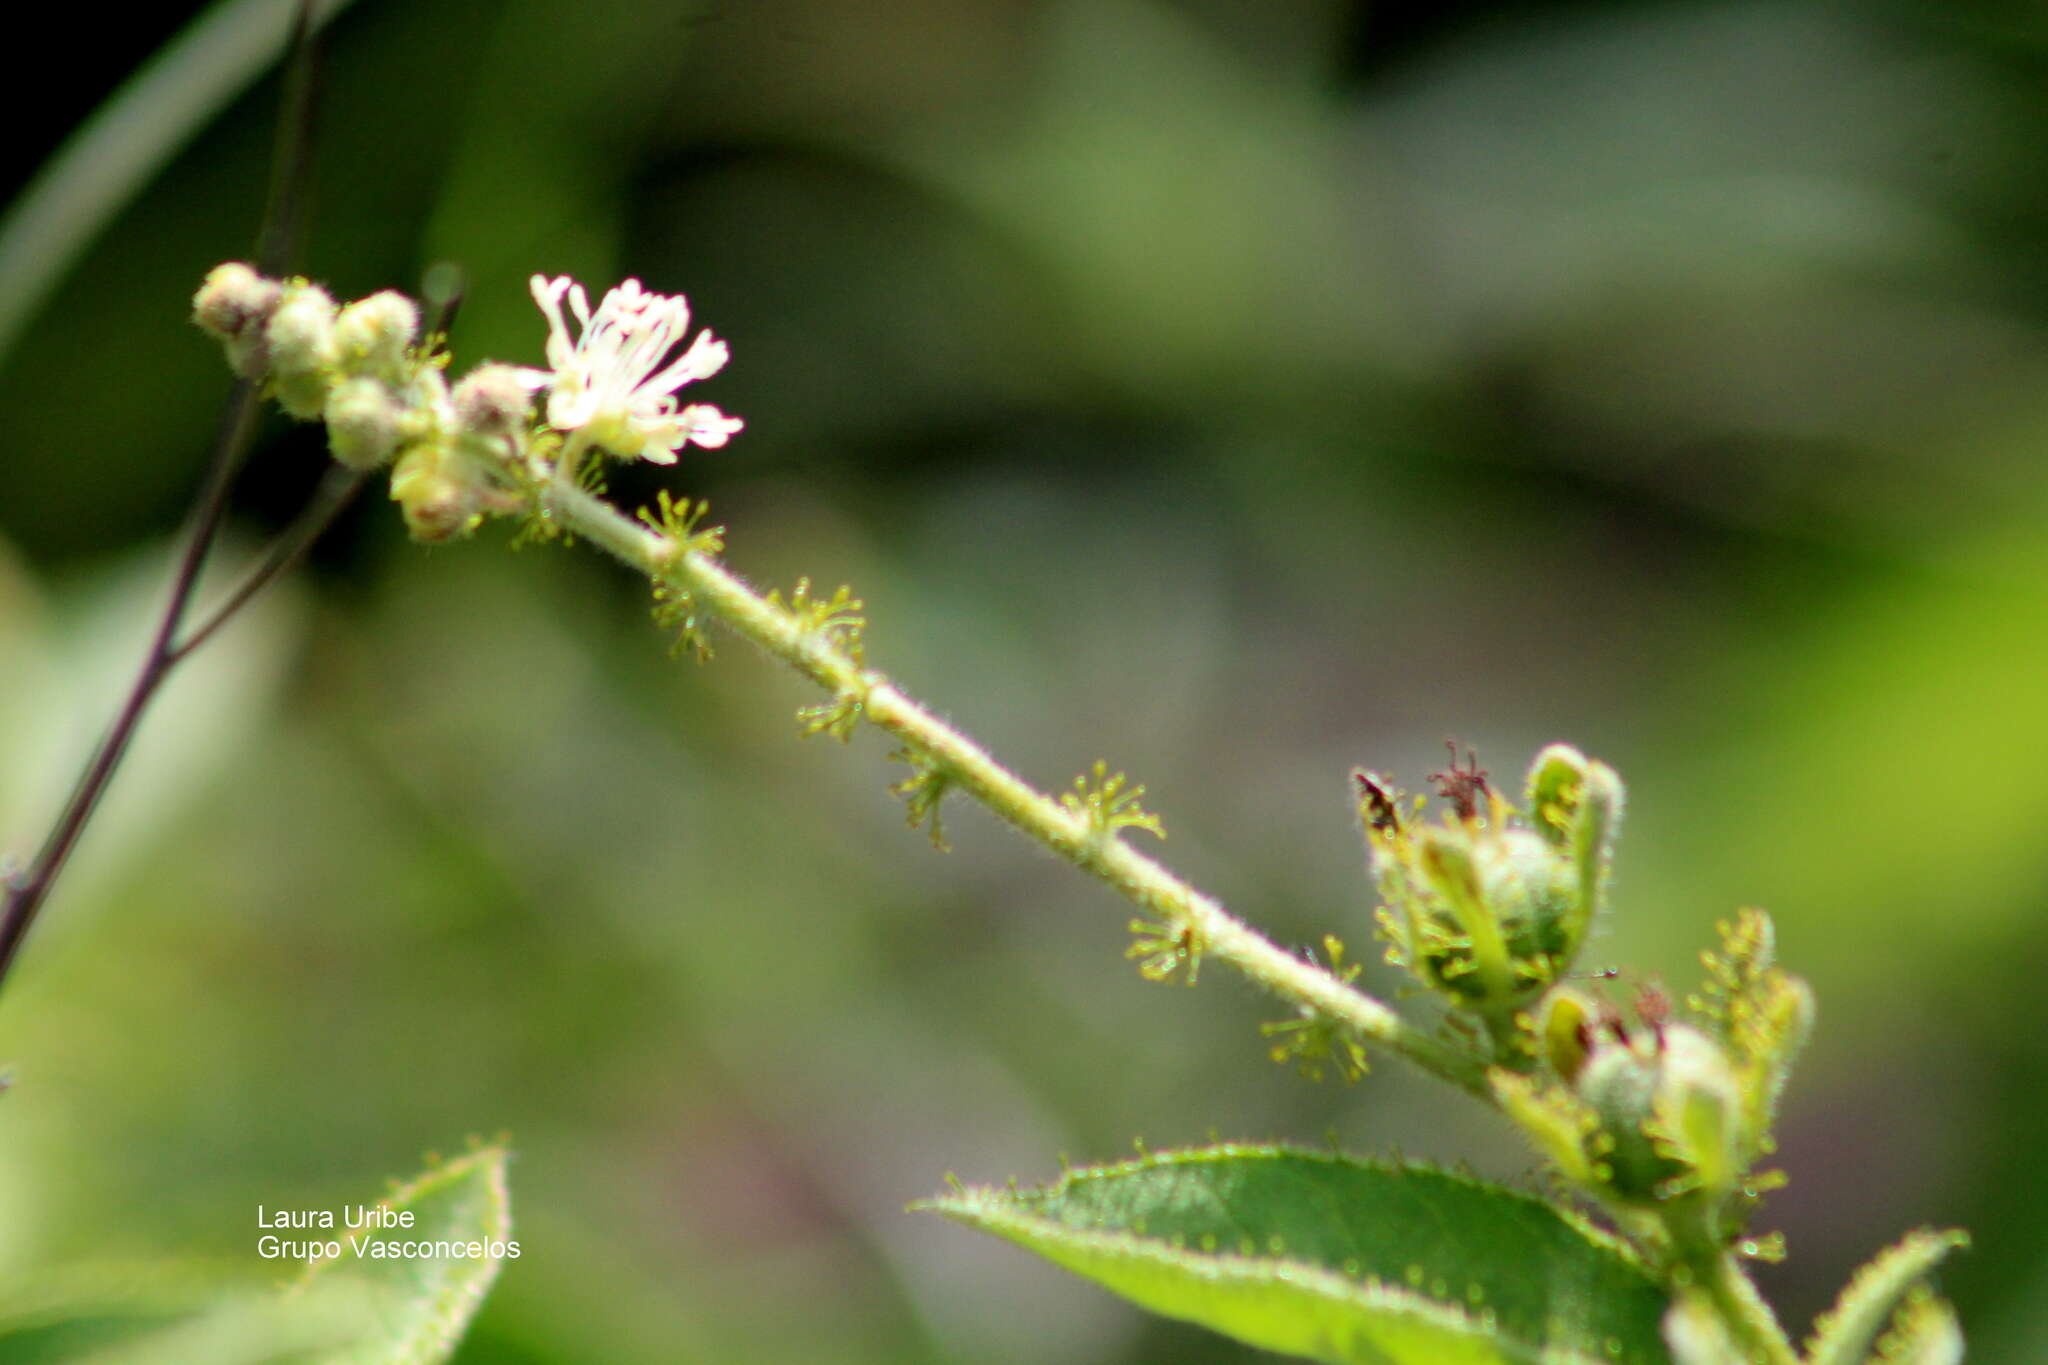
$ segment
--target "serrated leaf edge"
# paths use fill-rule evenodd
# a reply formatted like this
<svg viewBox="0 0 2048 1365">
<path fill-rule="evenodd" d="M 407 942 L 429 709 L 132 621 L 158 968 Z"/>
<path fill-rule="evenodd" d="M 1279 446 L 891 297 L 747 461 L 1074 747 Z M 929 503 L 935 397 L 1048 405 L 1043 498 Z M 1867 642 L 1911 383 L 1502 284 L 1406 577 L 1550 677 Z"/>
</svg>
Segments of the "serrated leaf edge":
<svg viewBox="0 0 2048 1365">
<path fill-rule="evenodd" d="M 1132 1233 L 1079 1229 L 998 1203 L 1004 1191 L 984 1188 L 919 1202 L 914 1208 L 931 1210 L 1006 1238 L 1043 1257 L 1042 1247 L 1032 1244 L 1031 1234 L 1053 1230 L 1060 1245 L 1109 1259 L 1173 1267 L 1214 1283 L 1283 1285 L 1367 1310 L 1402 1316 L 1497 1344 L 1507 1359 L 1528 1365 L 1612 1365 L 1608 1360 L 1568 1348 L 1531 1343 L 1509 1334 L 1497 1324 L 1489 1329 L 1460 1307 L 1372 1277 L 1351 1278 L 1310 1263 L 1281 1256 L 1258 1256 L 1192 1250 Z M 1149 1310 L 1210 1327 L 1203 1321 L 1120 1293 Z M 1092 1281 L 1091 1277 L 1063 1264 L 1062 1268 Z"/>
<path fill-rule="evenodd" d="M 506 1169 L 510 1154 L 507 1148 L 494 1144 L 479 1147 L 459 1157 L 435 1165 L 415 1179 L 394 1188 L 376 1206 L 380 1208 L 403 1208 L 418 1199 L 467 1180 L 482 1167 L 486 1197 L 482 1229 L 484 1241 L 510 1240 L 512 1228 Z M 388 1365 L 420 1365 L 445 1359 L 458 1342 L 503 1267 L 503 1258 L 478 1258 L 479 1274 L 462 1277 L 433 1296 L 418 1329 L 397 1353 L 387 1357 Z M 331 1257 L 311 1262 L 297 1284 L 301 1288 L 311 1283 L 326 1266 L 339 1259 Z"/>
<path fill-rule="evenodd" d="M 1111 1163 L 1065 1169 L 1057 1180 L 1041 1186 L 971 1186 L 910 1204 L 910 1210 L 934 1212 L 1018 1243 L 1035 1254 L 1044 1254 L 1021 1235 L 1028 1230 L 1056 1230 L 1061 1241 L 1117 1257 L 1191 1270 L 1213 1280 L 1241 1283 L 1257 1280 L 1311 1286 L 1324 1295 L 1372 1309 L 1406 1313 L 1498 1343 L 1532 1365 L 1612 1365 L 1611 1361 L 1566 1347 L 1533 1343 L 1511 1335 L 1497 1325 L 1487 1329 L 1461 1307 L 1373 1277 L 1351 1278 L 1322 1266 L 1284 1256 L 1246 1256 L 1239 1253 L 1191 1249 L 1133 1232 L 1075 1228 L 1018 1207 L 1020 1197 L 1051 1199 L 1080 1182 L 1136 1174 L 1159 1168 L 1255 1158 L 1297 1159 L 1385 1174 L 1426 1176 L 1541 1210 L 1559 1220 L 1653 1287 L 1657 1284 L 1629 1245 L 1569 1209 L 1516 1189 L 1417 1160 L 1383 1161 L 1277 1143 L 1227 1143 L 1197 1148 L 1161 1149 Z"/>
<path fill-rule="evenodd" d="M 1421 1174 L 1540 1209 L 1556 1218 L 1651 1282 L 1655 1284 L 1632 1245 L 1571 1209 L 1530 1193 L 1461 1171 L 1418 1160 L 1381 1160 L 1281 1143 L 1253 1143 L 1233 1142 L 1202 1147 L 1158 1149 L 1115 1162 L 1067 1168 L 1055 1182 L 1023 1189 L 1022 1193 L 1049 1198 L 1081 1181 L 1127 1175 L 1166 1166 L 1193 1165 L 1248 1158 L 1300 1159 L 1385 1174 Z M 1005 1187 L 976 1186 L 957 1194 L 912 1203 L 911 1210 L 935 1208 L 939 1202 L 981 1195 L 997 1199 L 1012 1198 L 1017 1192 Z"/>
</svg>

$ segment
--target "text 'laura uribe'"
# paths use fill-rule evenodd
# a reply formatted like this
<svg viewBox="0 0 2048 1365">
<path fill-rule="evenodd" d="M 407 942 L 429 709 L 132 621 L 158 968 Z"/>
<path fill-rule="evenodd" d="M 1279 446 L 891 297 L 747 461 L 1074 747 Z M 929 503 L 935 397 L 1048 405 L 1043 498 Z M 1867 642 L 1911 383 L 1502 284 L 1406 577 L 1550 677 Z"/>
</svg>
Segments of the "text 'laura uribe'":
<svg viewBox="0 0 2048 1365">
<path fill-rule="evenodd" d="M 388 1237 L 387 1232 L 414 1228 L 418 1219 L 412 1210 L 357 1204 L 334 1209 L 274 1209 L 257 1206 L 258 1252 L 260 1258 L 310 1261 L 347 1257 L 375 1260 L 406 1259 L 516 1259 L 522 1254 L 518 1241 L 470 1239 L 405 1240 Z M 285 1237 L 280 1232 L 338 1232 L 340 1237 Z"/>
</svg>

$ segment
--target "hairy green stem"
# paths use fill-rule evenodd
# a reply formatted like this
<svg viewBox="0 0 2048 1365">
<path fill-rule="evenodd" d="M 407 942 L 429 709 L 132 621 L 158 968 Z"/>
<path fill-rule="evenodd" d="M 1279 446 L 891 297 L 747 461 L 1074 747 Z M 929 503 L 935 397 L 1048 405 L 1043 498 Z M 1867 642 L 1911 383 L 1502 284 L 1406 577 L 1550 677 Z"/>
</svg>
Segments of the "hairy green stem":
<svg viewBox="0 0 2048 1365">
<path fill-rule="evenodd" d="M 707 554 L 686 550 L 664 534 L 629 518 L 608 502 L 557 478 L 542 495 L 549 518 L 648 576 L 687 590 L 706 613 L 839 697 L 854 699 L 863 719 L 894 736 L 942 769 L 950 784 L 976 798 L 1002 819 L 1177 928 L 1190 929 L 1204 956 L 1222 960 L 1274 994 L 1338 1023 L 1490 1104 L 1484 1061 L 1401 1018 L 1387 1005 L 1271 942 L 1166 868 L 1016 776 L 975 743 L 856 659 L 830 636 L 748 586 Z"/>
<path fill-rule="evenodd" d="M 1695 1275 L 1736 1340 L 1758 1365 L 1798 1365 L 1798 1355 L 1753 1282 L 1726 1251 L 1717 1251 L 1708 1264 L 1695 1268 Z"/>
<path fill-rule="evenodd" d="M 1677 1262 L 1697 1289 L 1703 1291 L 1735 1342 L 1756 1365 L 1799 1365 L 1797 1352 L 1766 1301 L 1735 1258 L 1710 1231 L 1704 1209 L 1682 1202 L 1666 1207 L 1661 1220 L 1669 1233 Z"/>
</svg>

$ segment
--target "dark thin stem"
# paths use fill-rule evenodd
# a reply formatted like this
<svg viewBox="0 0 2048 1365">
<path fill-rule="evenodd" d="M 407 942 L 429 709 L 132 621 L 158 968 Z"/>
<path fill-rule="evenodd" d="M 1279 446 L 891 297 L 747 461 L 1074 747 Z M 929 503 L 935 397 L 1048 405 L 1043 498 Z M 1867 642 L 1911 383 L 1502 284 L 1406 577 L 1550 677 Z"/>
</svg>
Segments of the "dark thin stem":
<svg viewBox="0 0 2048 1365">
<path fill-rule="evenodd" d="M 312 170 L 313 127 L 317 111 L 321 43 L 314 28 L 311 0 L 300 0 L 287 46 L 284 87 L 265 205 L 257 239 L 255 268 L 265 276 L 281 276 L 296 255 Z"/>
<path fill-rule="evenodd" d="M 226 512 L 233 485 L 254 439 L 260 409 L 256 385 L 247 379 L 236 382 L 226 404 L 208 470 L 174 574 L 169 597 L 141 666 L 107 734 L 95 752 L 31 864 L 6 886 L 0 921 L 0 982 L 4 982 L 30 928 L 119 766 L 143 714 L 169 672 L 197 641 L 176 642 L 179 630 Z M 258 268 L 267 275 L 282 274 L 290 259 L 304 193 L 313 119 L 316 58 L 310 0 L 301 0 L 292 34 L 284 104 L 258 252 Z M 247 596 L 243 594 L 200 628 L 200 638 L 212 632 Z"/>
<path fill-rule="evenodd" d="M 310 501 L 287 530 L 280 535 L 259 565 L 200 623 L 168 649 L 167 664 L 176 664 L 195 651 L 264 587 L 297 566 L 318 539 L 346 509 L 367 480 L 368 475 L 336 464 L 330 467 Z"/>
<path fill-rule="evenodd" d="M 216 443 L 215 457 L 174 576 L 171 593 L 142 665 L 110 729 L 88 765 L 30 867 L 8 890 L 4 917 L 0 917 L 0 982 L 5 980 L 28 929 L 75 846 L 121 760 L 146 707 L 177 659 L 172 642 L 226 507 L 234 475 L 251 440 L 259 410 L 254 382 L 240 379 L 232 393 Z"/>
</svg>

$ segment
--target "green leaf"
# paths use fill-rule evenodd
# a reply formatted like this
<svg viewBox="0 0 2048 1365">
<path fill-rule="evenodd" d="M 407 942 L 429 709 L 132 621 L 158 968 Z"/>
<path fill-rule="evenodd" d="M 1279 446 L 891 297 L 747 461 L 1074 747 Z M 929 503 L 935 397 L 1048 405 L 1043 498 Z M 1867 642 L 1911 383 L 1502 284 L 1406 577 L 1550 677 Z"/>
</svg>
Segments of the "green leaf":
<svg viewBox="0 0 2048 1365">
<path fill-rule="evenodd" d="M 1664 1365 L 1670 1358 L 1659 1331 L 1666 1296 L 1621 1246 L 1541 1200 L 1426 1167 L 1377 1164 L 1281 1147 L 1231 1146 L 1158 1154 L 1114 1166 L 1075 1170 L 1044 1190 L 966 1189 L 918 1205 L 1017 1243 L 1156 1312 L 1198 1323 L 1258 1347 L 1346 1365 L 1495 1365 L 1499 1362 L 1583 1365 Z"/>
<path fill-rule="evenodd" d="M 1934 1269 L 1950 1251 L 1968 1245 L 1968 1237 L 1963 1232 L 1922 1229 L 1911 1233 L 1855 1273 L 1834 1307 L 1820 1319 L 1806 1356 L 1810 1365 L 1862 1365 L 1870 1357 L 1875 1343 L 1910 1290 Z"/>
<path fill-rule="evenodd" d="M 70 1266 L 25 1277 L 11 1277 L 0 1303 L 0 1360 L 28 1365 L 81 1359 L 95 1351 L 144 1336 L 189 1317 L 218 1296 L 218 1276 L 183 1266 L 114 1263 Z"/>
<path fill-rule="evenodd" d="M 206 1310 L 167 1327 L 87 1355 L 64 1355 L 65 1365 L 157 1365 L 172 1361 L 205 1361 L 209 1365 L 301 1365 L 305 1362 L 354 1359 L 349 1345 L 366 1337 L 365 1324 L 379 1321 L 390 1309 L 371 1286 L 337 1281 L 291 1295 L 244 1293 L 221 1298 Z"/>
<path fill-rule="evenodd" d="M 440 1166 L 395 1191 L 376 1208 L 411 1216 L 411 1225 L 337 1229 L 315 1235 L 340 1242 L 341 1254 L 313 1264 L 298 1282 L 284 1289 L 251 1285 L 246 1278 L 207 1265 L 85 1266 L 39 1277 L 36 1285 L 11 1284 L 0 1301 L 0 1359 L 25 1365 L 158 1365 L 162 1362 L 203 1361 L 213 1365 L 427 1365 L 450 1356 L 505 1260 L 516 1258 L 505 1179 L 506 1151 L 486 1146 Z"/>
<path fill-rule="evenodd" d="M 212 1365 L 304 1365 L 362 1337 L 364 1323 L 379 1320 L 384 1305 L 370 1286 L 337 1281 L 314 1292 L 282 1294 L 272 1287 L 259 1287 L 219 1264 L 167 1262 L 150 1265 L 89 1264 L 37 1275 L 33 1284 L 13 1284 L 0 1306 L 0 1359 L 15 1365 L 154 1365 L 168 1361 L 204 1361 Z"/>
<path fill-rule="evenodd" d="M 390 1195 L 376 1207 L 412 1217 L 410 1225 L 357 1230 L 342 1237 L 342 1254 L 313 1263 L 301 1284 L 301 1291 L 323 1288 L 330 1280 L 347 1279 L 387 1298 L 389 1304 L 361 1343 L 322 1358 L 326 1365 L 430 1365 L 451 1355 L 505 1261 L 518 1258 L 518 1244 L 512 1240 L 505 1148 L 490 1145 L 438 1166 Z"/>
</svg>

